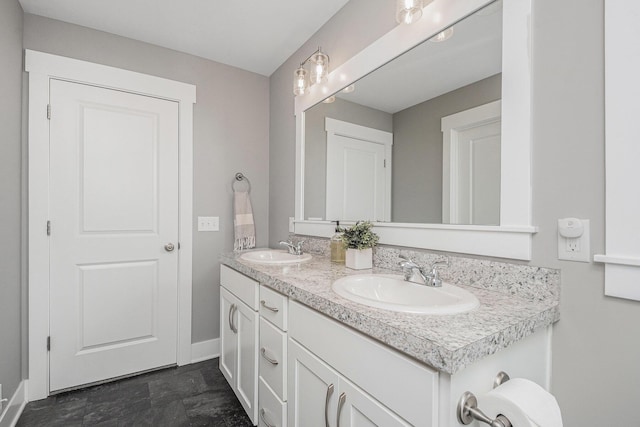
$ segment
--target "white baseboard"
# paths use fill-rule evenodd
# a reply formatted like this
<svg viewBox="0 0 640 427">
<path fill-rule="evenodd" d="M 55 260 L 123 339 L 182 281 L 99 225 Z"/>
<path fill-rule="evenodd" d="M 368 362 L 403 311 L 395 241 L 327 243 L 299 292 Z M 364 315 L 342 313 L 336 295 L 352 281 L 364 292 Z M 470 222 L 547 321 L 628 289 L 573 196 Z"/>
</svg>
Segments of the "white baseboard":
<svg viewBox="0 0 640 427">
<path fill-rule="evenodd" d="M 0 414 L 0 427 L 13 427 L 15 426 L 27 403 L 27 380 L 21 381 L 13 395 L 7 404 L 3 406 L 4 410 Z"/>
<path fill-rule="evenodd" d="M 191 363 L 195 363 L 219 357 L 220 353 L 220 338 L 194 343 L 192 344 L 191 355 Z"/>
</svg>

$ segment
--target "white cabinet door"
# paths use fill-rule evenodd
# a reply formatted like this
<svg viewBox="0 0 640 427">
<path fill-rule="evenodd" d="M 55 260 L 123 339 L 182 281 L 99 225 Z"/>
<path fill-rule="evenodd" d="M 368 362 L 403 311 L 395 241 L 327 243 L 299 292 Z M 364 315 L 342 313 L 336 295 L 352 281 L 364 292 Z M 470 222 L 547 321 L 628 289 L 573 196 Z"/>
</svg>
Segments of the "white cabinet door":
<svg viewBox="0 0 640 427">
<path fill-rule="evenodd" d="M 410 427 L 410 424 L 400 418 L 379 402 L 346 380 L 341 378 L 340 384 L 339 407 L 339 427 Z"/>
<path fill-rule="evenodd" d="M 258 313 L 250 308 L 242 302 L 238 300 L 237 305 L 238 307 L 234 314 L 233 320 L 238 332 L 237 369 L 237 373 L 236 394 L 252 422 L 256 425 L 257 415 L 258 371 L 257 344 L 259 330 Z"/>
<path fill-rule="evenodd" d="M 258 370 L 257 365 L 258 313 L 250 308 L 225 288 L 221 287 L 220 299 L 221 311 L 221 354 L 219 364 L 220 369 L 235 393 L 250 419 L 255 423 L 257 419 Z"/>
<path fill-rule="evenodd" d="M 233 389 L 233 385 L 236 383 L 237 361 L 237 339 L 236 328 L 233 324 L 233 315 L 237 305 L 236 298 L 229 292 L 225 288 L 221 287 L 220 298 L 220 324 L 221 346 L 221 352 L 219 362 L 219 368 Z"/>
<path fill-rule="evenodd" d="M 290 339 L 288 351 L 289 362 L 288 367 L 288 425 L 294 427 L 323 427 L 336 425 L 336 406 L 339 383 L 339 375 L 323 362 L 295 341 Z"/>
</svg>

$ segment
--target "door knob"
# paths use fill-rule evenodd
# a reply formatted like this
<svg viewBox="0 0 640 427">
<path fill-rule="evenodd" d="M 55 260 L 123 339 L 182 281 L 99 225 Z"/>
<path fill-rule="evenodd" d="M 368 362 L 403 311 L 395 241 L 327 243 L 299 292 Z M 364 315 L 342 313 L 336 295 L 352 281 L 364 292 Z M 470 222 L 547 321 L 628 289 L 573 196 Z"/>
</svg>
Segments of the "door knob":
<svg viewBox="0 0 640 427">
<path fill-rule="evenodd" d="M 175 248 L 174 244 L 173 243 L 169 243 L 165 245 L 164 248 L 167 252 L 172 252 Z"/>
</svg>

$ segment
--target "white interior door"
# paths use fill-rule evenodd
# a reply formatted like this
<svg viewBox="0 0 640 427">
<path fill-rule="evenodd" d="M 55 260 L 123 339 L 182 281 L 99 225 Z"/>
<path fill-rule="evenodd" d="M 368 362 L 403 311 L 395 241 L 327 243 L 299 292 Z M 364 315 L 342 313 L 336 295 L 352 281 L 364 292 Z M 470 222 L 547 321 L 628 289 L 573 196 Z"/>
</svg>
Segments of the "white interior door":
<svg viewBox="0 0 640 427">
<path fill-rule="evenodd" d="M 501 163 L 501 101 L 496 101 L 476 107 L 442 118 L 443 144 L 443 222 L 453 224 L 500 225 Z"/>
<path fill-rule="evenodd" d="M 104 88 L 51 79 L 50 96 L 52 111 L 50 126 L 50 266 L 50 390 L 55 391 L 129 374 L 152 368 L 176 363 L 177 344 L 178 216 L 178 103 Z"/>
<path fill-rule="evenodd" d="M 327 157 L 326 220 L 353 220 L 390 221 L 391 209 L 391 156 L 392 134 L 373 129 L 327 118 Z"/>
<path fill-rule="evenodd" d="M 500 219 L 500 122 L 492 122 L 461 131 L 458 135 L 457 200 L 457 224 L 490 225 L 499 225 Z"/>
</svg>

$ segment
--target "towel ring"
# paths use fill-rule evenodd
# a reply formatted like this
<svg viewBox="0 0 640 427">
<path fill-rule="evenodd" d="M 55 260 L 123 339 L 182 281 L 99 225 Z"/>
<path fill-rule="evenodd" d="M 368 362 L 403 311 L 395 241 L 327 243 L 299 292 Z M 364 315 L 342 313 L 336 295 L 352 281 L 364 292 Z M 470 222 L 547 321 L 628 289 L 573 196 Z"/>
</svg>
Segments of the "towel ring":
<svg viewBox="0 0 640 427">
<path fill-rule="evenodd" d="M 248 189 L 247 191 L 250 192 L 251 190 L 251 184 L 248 178 L 241 173 L 242 172 L 237 172 L 235 175 L 235 179 L 232 183 L 232 189 L 234 192 L 239 190 L 236 189 L 236 184 L 239 182 L 245 181 L 247 183 Z"/>
</svg>

